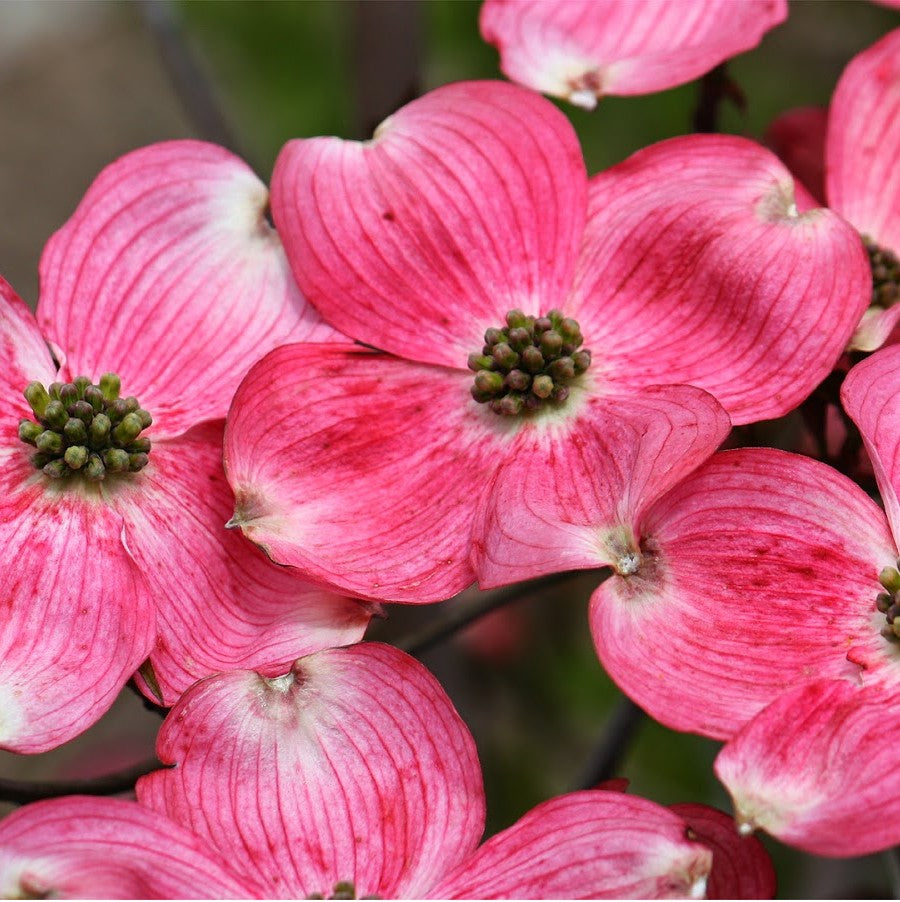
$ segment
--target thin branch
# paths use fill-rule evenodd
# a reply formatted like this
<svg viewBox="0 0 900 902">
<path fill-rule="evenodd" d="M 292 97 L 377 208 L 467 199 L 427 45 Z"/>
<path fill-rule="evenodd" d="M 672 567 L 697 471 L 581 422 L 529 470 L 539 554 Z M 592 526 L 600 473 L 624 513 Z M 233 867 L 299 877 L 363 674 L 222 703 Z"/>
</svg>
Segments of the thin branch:
<svg viewBox="0 0 900 902">
<path fill-rule="evenodd" d="M 555 573 L 528 582 L 520 583 L 486 594 L 465 606 L 459 605 L 443 620 L 399 641 L 396 646 L 412 655 L 420 656 L 487 614 L 508 604 L 534 596 L 546 588 L 576 577 L 585 571 L 569 571 L 561 573 Z M 598 584 L 606 578 L 608 572 L 601 574 Z"/>
<path fill-rule="evenodd" d="M 74 794 L 103 796 L 112 795 L 132 790 L 138 778 L 163 767 L 156 759 L 132 766 L 118 773 L 88 779 L 33 782 L 26 782 L 0 778 L 0 801 L 16 804 L 24 804 L 39 800 Z"/>
<path fill-rule="evenodd" d="M 720 106 L 723 100 L 728 99 L 736 106 L 741 113 L 746 113 L 746 100 L 740 88 L 729 76 L 726 63 L 722 63 L 700 79 L 698 102 L 692 120 L 694 133 L 713 133 L 718 131 Z"/>
<path fill-rule="evenodd" d="M 246 159 L 240 149 L 235 135 L 223 111 L 217 94 L 207 74 L 187 43 L 180 23 L 169 0 L 136 0 L 144 21 L 156 40 L 162 59 L 177 95 L 200 137 L 225 147 Z"/>
<path fill-rule="evenodd" d="M 627 697 L 623 697 L 618 702 L 608 719 L 601 737 L 582 779 L 578 783 L 578 789 L 590 789 L 616 776 L 620 771 L 625 757 L 640 728 L 646 719 L 646 713 Z"/>
</svg>

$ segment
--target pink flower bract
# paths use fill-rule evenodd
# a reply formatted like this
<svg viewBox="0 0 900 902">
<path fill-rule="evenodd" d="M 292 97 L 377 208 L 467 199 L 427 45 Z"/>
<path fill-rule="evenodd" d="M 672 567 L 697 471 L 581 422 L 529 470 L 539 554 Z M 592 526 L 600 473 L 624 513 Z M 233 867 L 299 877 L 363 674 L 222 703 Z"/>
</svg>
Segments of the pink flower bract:
<svg viewBox="0 0 900 902">
<path fill-rule="evenodd" d="M 680 814 L 637 797 L 603 790 L 573 793 L 543 803 L 479 847 L 484 824 L 484 794 L 474 742 L 440 686 L 422 665 L 392 647 L 367 644 L 321 652 L 297 661 L 288 673 L 271 679 L 244 670 L 202 680 L 184 694 L 163 725 L 157 748 L 163 762 L 178 765 L 141 779 L 137 788 L 139 803 L 73 798 L 30 805 L 0 823 L 0 892 L 12 896 L 31 886 L 65 896 L 102 889 L 103 895 L 156 894 L 290 898 L 328 897 L 342 884 L 357 898 L 681 898 L 702 896 L 712 866 L 715 889 L 729 897 L 752 897 L 771 889 L 771 867 L 761 846 L 720 830 L 722 815 L 698 805 Z M 701 837 L 711 835 L 713 851 L 687 834 L 695 822 Z M 158 866 L 163 849 L 173 866 Z"/>
<path fill-rule="evenodd" d="M 0 281 L 0 336 L 4 360 L 0 426 L 0 475 L 4 513 L 0 520 L 4 614 L 0 635 L 0 746 L 18 751 L 41 752 L 82 731 L 108 708 L 122 685 L 148 655 L 166 704 L 199 677 L 233 665 L 282 666 L 299 652 L 359 639 L 371 612 L 366 607 L 315 588 L 270 565 L 259 552 L 223 528 L 233 504 L 221 466 L 222 421 L 235 386 L 256 357 L 285 339 L 340 339 L 308 306 L 293 282 L 279 240 L 264 218 L 268 191 L 239 159 L 213 145 L 184 141 L 148 147 L 121 158 L 98 177 L 71 219 L 49 242 L 41 262 L 42 289 L 37 318 L 54 360 L 31 315 L 5 282 Z M 120 375 L 123 395 L 136 395 L 153 416 L 149 462 L 141 472 L 110 475 L 97 484 L 77 475 L 55 481 L 36 469 L 17 431 L 20 418 L 35 417 L 21 393 L 29 382 L 68 382 L 82 373 L 95 383 L 110 370 Z"/>
</svg>

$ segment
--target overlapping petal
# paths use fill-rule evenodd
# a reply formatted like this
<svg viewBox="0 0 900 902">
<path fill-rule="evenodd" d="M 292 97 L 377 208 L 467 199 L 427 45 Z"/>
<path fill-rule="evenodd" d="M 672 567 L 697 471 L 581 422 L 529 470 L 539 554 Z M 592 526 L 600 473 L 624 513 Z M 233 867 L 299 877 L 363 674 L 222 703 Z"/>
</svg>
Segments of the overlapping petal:
<svg viewBox="0 0 900 902">
<path fill-rule="evenodd" d="M 693 135 L 665 141 L 637 153 L 591 181 L 589 219 L 579 264 L 572 314 L 580 321 L 587 346 L 602 350 L 601 365 L 608 379 L 634 390 L 663 382 L 694 384 L 714 394 L 737 424 L 782 415 L 804 399 L 831 369 L 845 347 L 870 298 L 871 277 L 867 259 L 854 230 L 832 212 L 820 208 L 798 213 L 792 176 L 766 149 L 738 137 Z"/>
<path fill-rule="evenodd" d="M 499 427 L 498 418 L 475 403 L 470 394 L 471 373 L 416 364 L 356 348 L 321 345 L 291 345 L 272 352 L 251 370 L 235 397 L 226 432 L 225 469 L 236 497 L 235 523 L 277 562 L 299 567 L 307 574 L 363 596 L 411 602 L 443 600 L 475 580 L 467 552 L 476 502 L 492 464 L 504 455 L 511 439 Z"/>
<path fill-rule="evenodd" d="M 232 876 L 225 863 L 215 857 L 196 836 L 157 813 L 130 801 L 85 797 L 67 797 L 35 803 L 12 813 L 0 823 L 0 896 L 7 899 L 50 898 L 141 899 L 190 898 L 245 898 L 254 894 L 253 882 Z"/>
<path fill-rule="evenodd" d="M 639 530 L 643 559 L 636 574 L 608 579 L 591 598 L 591 628 L 601 661 L 623 689 L 655 718 L 675 728 L 726 738 L 780 694 L 801 682 L 818 677 L 879 681 L 890 664 L 885 654 L 868 657 L 866 673 L 845 658 L 857 643 L 867 649 L 877 632 L 873 618 L 880 569 L 893 563 L 896 552 L 881 509 L 848 479 L 814 460 L 767 449 L 745 449 L 718 454 L 683 481 L 647 514 Z"/>
<path fill-rule="evenodd" d="M 871 460 L 885 508 L 895 539 L 900 539 L 900 389 L 900 346 L 893 346 L 882 350 L 852 368 L 841 388 L 842 403 L 859 428 Z"/>
<path fill-rule="evenodd" d="M 557 797 L 531 810 L 513 826 L 488 840 L 476 853 L 450 873 L 428 894 L 429 898 L 469 899 L 624 898 L 662 899 L 667 898 L 702 898 L 713 857 L 704 845 L 687 839 L 683 820 L 669 810 L 641 798 L 609 791 L 590 791 Z"/>
<path fill-rule="evenodd" d="M 648 507 L 715 451 L 730 429 L 729 417 L 710 394 L 689 386 L 655 386 L 631 397 L 606 396 L 593 402 L 565 436 L 538 429 L 522 431 L 507 464 L 500 468 L 476 522 L 473 559 L 481 587 L 490 587 L 570 568 L 616 565 L 621 556 L 629 554 L 640 518 Z M 548 491 L 536 492 L 534 486 L 546 486 Z"/>
<path fill-rule="evenodd" d="M 252 668 L 272 676 L 285 671 L 296 657 L 322 648 L 348 644 L 361 639 L 374 607 L 309 585 L 292 572 L 272 565 L 262 553 L 239 535 L 224 528 L 235 503 L 221 466 L 223 423 L 204 424 L 179 438 L 155 444 L 152 464 L 131 481 L 110 489 L 111 503 L 122 513 L 127 547 L 143 572 L 149 596 L 156 602 L 158 635 L 150 658 L 165 704 L 170 705 L 197 679 L 222 670 Z"/>
<path fill-rule="evenodd" d="M 325 138 L 289 142 L 281 152 L 273 174 L 272 203 L 274 216 L 300 287 L 330 323 L 360 341 L 413 360 L 464 368 L 468 354 L 481 348 L 485 328 L 501 324 L 507 311 L 516 307 L 535 314 L 561 305 L 569 290 L 585 214 L 586 175 L 578 141 L 567 119 L 547 102 L 518 87 L 500 82 L 474 82 L 446 85 L 402 108 L 380 125 L 371 141 L 362 143 Z"/>
<path fill-rule="evenodd" d="M 40 752 L 55 747 L 81 732 L 107 710 L 129 676 L 147 656 L 155 633 L 153 606 L 139 582 L 139 572 L 121 546 L 122 519 L 103 504 L 98 494 L 87 491 L 67 493 L 44 485 L 45 480 L 27 464 L 27 448 L 22 446 L 23 465 L 5 463 L 0 501 L 0 547 L 3 551 L 2 630 L 0 634 L 0 747 L 20 752 Z"/>
<path fill-rule="evenodd" d="M 850 221 L 859 231 L 896 252 L 900 252 L 900 168 L 896 165 L 900 154 L 900 29 L 896 29 L 854 58 L 843 73 L 834 94 L 830 108 L 827 143 L 827 192 L 830 205 Z"/>
<path fill-rule="evenodd" d="M 786 19 L 787 11 L 785 0 L 645 0 L 638 3 L 627 0 L 486 0 L 481 9 L 480 26 L 483 38 L 500 49 L 502 70 L 508 77 L 527 86 L 591 109 L 602 95 L 633 95 L 662 90 L 695 79 L 726 59 L 756 46 L 765 32 Z"/>
<path fill-rule="evenodd" d="M 763 846 L 755 837 L 739 835 L 733 817 L 706 805 L 691 803 L 682 803 L 670 806 L 671 810 L 684 819 L 702 843 L 713 851 L 713 864 L 706 887 L 706 899 L 765 899 L 774 898 L 776 887 L 776 875 L 771 859 Z"/>
<path fill-rule="evenodd" d="M 72 218 L 50 239 L 41 261 L 41 297 L 37 316 L 46 336 L 59 348 L 71 377 L 83 373 L 95 379 L 109 370 L 121 375 L 124 394 L 136 395 L 155 417 L 154 436 L 178 434 L 200 420 L 223 417 L 238 382 L 255 359 L 284 340 L 339 338 L 309 307 L 295 285 L 278 236 L 266 221 L 267 190 L 246 165 L 223 148 L 195 141 L 174 141 L 136 150 L 106 168 L 93 183 Z"/>
<path fill-rule="evenodd" d="M 269 680 L 247 671 L 224 674 L 202 681 L 186 693 L 163 725 L 157 749 L 162 760 L 178 766 L 143 778 L 138 785 L 138 799 L 194 831 L 243 872 L 255 874 L 268 896 L 297 898 L 320 892 L 328 896 L 339 881 L 352 881 L 358 896 L 421 896 L 440 876 L 474 850 L 484 825 L 484 799 L 474 742 L 438 683 L 421 665 L 392 647 L 373 644 L 321 652 L 298 661 L 288 674 Z"/>
<path fill-rule="evenodd" d="M 900 842 L 900 773 L 896 766 L 896 752 L 900 737 L 900 691 L 879 685 L 859 688 L 845 682 L 817 681 L 783 695 L 748 724 L 728 743 L 716 759 L 715 771 L 731 793 L 739 822 L 747 829 L 760 827 L 783 841 L 819 855 L 856 856 L 888 848 Z"/>
</svg>

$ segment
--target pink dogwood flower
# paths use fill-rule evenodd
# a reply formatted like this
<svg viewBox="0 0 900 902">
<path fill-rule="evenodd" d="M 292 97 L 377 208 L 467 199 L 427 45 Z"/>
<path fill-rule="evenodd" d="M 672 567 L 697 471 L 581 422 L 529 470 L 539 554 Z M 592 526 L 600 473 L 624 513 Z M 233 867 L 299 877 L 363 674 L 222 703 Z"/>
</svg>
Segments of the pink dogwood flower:
<svg viewBox="0 0 900 902">
<path fill-rule="evenodd" d="M 549 492 L 577 500 L 591 486 L 572 477 L 595 434 L 601 436 L 605 469 L 616 469 L 639 434 L 673 432 L 666 463 L 674 484 L 687 459 L 701 459 L 725 437 L 729 422 L 710 392 L 737 424 L 778 416 L 799 403 L 830 370 L 867 303 L 869 268 L 855 232 L 828 210 L 797 214 L 791 177 L 773 155 L 749 141 L 729 136 L 691 136 L 662 142 L 588 181 L 575 132 L 550 102 L 513 84 L 484 82 L 447 85 L 408 105 L 383 123 L 368 143 L 324 138 L 291 142 L 282 150 L 273 177 L 272 210 L 300 288 L 333 326 L 370 348 L 299 344 L 278 349 L 254 367 L 235 396 L 226 432 L 225 468 L 236 496 L 235 525 L 277 561 L 363 597 L 412 602 L 443 600 L 474 581 L 470 551 L 490 538 L 471 531 L 479 505 L 497 509 L 491 481 L 500 469 L 530 476 L 521 485 L 524 505 Z M 496 510 L 500 523 L 516 511 Z"/>
<path fill-rule="evenodd" d="M 766 32 L 787 18 L 787 3 L 780 0 L 570 0 L 485 0 L 479 16 L 482 38 L 499 49 L 502 70 L 511 80 L 591 110 L 604 95 L 635 95 L 664 90 L 697 78 L 732 56 L 754 48 Z"/>
<path fill-rule="evenodd" d="M 258 551 L 222 529 L 233 505 L 220 463 L 223 421 L 233 390 L 254 359 L 283 340 L 337 338 L 306 303 L 293 282 L 279 240 L 264 218 L 268 192 L 245 164 L 221 148 L 184 140 L 150 147 L 127 155 L 101 173 L 70 220 L 50 239 L 41 261 L 41 296 L 36 319 L 0 279 L 0 337 L 4 360 L 0 426 L 2 621 L 0 628 L 0 747 L 23 752 L 39 752 L 64 742 L 96 720 L 148 654 L 165 704 L 198 678 L 226 667 L 277 665 L 294 659 L 298 651 L 358 640 L 371 612 L 273 568 Z"/>
<path fill-rule="evenodd" d="M 611 566 L 615 574 L 598 588 L 591 600 L 591 629 L 600 659 L 618 684 L 654 717 L 671 727 L 731 740 L 716 767 L 734 797 L 739 820 L 820 855 L 859 855 L 900 842 L 900 777 L 893 766 L 900 737 L 900 502 L 900 347 L 892 345 L 855 367 L 844 382 L 843 404 L 862 432 L 884 502 L 884 511 L 849 479 L 815 460 L 770 449 L 742 449 L 716 454 L 656 502 L 612 504 L 622 492 L 606 486 L 607 474 L 596 476 L 597 492 L 580 511 L 554 500 L 520 510 L 505 536 L 488 549 L 489 585 L 540 573 L 568 560 L 570 566 Z M 598 549 L 597 536 L 617 533 L 626 551 L 616 556 Z M 509 479 L 495 488 L 507 503 L 521 488 Z M 512 554 L 513 538 L 539 554 Z"/>
<path fill-rule="evenodd" d="M 567 794 L 539 805 L 510 827 L 479 846 L 486 808 L 475 743 L 441 687 L 422 665 L 390 646 L 367 644 L 323 651 L 297 661 L 287 673 L 270 679 L 250 671 L 224 673 L 199 682 L 184 694 L 162 726 L 157 748 L 163 762 L 176 765 L 138 781 L 138 803 L 75 797 L 27 806 L 0 823 L 0 893 L 15 897 L 24 893 L 113 897 L 386 898 L 701 898 L 708 884 L 724 897 L 757 898 L 774 890 L 770 860 L 760 845 L 723 832 L 721 814 L 698 805 L 678 813 L 624 793 L 597 790 Z"/>
<path fill-rule="evenodd" d="M 872 351 L 884 345 L 900 320 L 900 181 L 897 164 L 900 153 L 900 29 L 896 29 L 851 60 L 838 82 L 829 109 L 805 108 L 786 113 L 773 123 L 767 136 L 770 143 L 817 198 L 847 219 L 860 233 L 869 256 L 872 275 L 872 300 L 854 335 L 850 347 L 855 350 Z"/>
</svg>

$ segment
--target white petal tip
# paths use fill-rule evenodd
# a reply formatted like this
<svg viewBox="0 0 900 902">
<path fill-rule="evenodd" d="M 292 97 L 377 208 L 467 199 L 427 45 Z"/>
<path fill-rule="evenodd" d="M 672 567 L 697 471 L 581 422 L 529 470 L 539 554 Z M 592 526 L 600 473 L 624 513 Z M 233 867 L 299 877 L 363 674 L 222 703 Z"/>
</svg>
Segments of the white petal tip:
<svg viewBox="0 0 900 902">
<path fill-rule="evenodd" d="M 586 110 L 592 110 L 596 108 L 598 99 L 596 93 L 588 89 L 580 89 L 570 93 L 568 99 L 572 104 Z"/>
<path fill-rule="evenodd" d="M 707 877 L 706 875 L 699 877 L 691 884 L 689 892 L 689 898 L 694 899 L 703 899 L 706 897 L 707 883 Z"/>
</svg>

